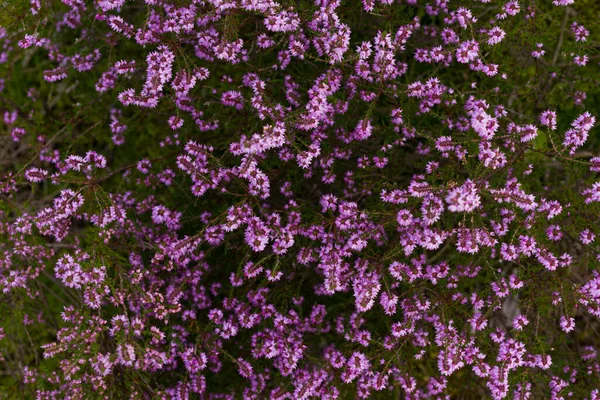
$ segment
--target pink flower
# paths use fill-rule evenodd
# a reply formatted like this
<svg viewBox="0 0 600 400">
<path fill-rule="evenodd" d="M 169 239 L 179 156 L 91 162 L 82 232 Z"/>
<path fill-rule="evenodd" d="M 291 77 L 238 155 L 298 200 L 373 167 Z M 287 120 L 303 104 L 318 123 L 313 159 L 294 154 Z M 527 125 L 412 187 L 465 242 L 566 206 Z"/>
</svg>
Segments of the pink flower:
<svg viewBox="0 0 600 400">
<path fill-rule="evenodd" d="M 563 315 L 560 319 L 560 326 L 563 331 L 567 333 L 572 332 L 575 328 L 575 322 L 574 318 L 568 317 L 567 317 Z"/>
<path fill-rule="evenodd" d="M 449 190 L 445 200 L 448 205 L 448 210 L 454 212 L 471 212 L 481 205 L 481 198 L 478 193 L 474 183 L 470 180 L 466 180 L 462 186 Z"/>
</svg>

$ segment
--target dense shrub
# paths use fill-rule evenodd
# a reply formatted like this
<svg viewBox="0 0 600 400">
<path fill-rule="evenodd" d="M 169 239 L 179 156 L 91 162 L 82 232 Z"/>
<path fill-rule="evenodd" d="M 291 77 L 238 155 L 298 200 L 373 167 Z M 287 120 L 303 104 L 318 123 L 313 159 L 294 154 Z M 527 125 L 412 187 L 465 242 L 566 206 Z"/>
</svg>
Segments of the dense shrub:
<svg viewBox="0 0 600 400">
<path fill-rule="evenodd" d="M 597 121 L 599 103 L 599 9 L 594 0 L 363 0 L 279 0 L 19 0 L 0 4 L 0 111 L 1 115 L 0 224 L 0 382 L 2 398 L 251 398 L 255 399 L 360 398 L 599 398 L 600 250 L 597 245 L 600 193 Z"/>
</svg>

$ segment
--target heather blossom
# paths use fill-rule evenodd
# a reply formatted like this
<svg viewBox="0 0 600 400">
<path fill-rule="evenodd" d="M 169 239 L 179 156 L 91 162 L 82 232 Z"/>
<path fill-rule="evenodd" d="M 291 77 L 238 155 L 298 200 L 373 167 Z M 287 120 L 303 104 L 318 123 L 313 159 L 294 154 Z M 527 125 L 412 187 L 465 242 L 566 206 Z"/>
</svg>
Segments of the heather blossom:
<svg viewBox="0 0 600 400">
<path fill-rule="evenodd" d="M 448 206 L 449 211 L 456 212 L 470 212 L 476 209 L 481 203 L 481 199 L 473 181 L 467 180 L 463 185 L 449 191 L 445 199 Z"/>
</svg>

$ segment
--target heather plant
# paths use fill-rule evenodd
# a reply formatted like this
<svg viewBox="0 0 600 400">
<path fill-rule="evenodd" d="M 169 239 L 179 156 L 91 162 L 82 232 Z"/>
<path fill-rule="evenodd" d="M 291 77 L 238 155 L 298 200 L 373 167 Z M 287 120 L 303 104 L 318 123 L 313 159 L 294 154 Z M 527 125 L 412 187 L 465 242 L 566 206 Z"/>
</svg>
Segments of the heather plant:
<svg viewBox="0 0 600 400">
<path fill-rule="evenodd" d="M 600 104 L 600 10 L 592 0 L 298 0 L 17 0 L 0 3 L 0 390 L 1 398 L 72 399 L 272 399 L 429 398 L 600 399 L 600 378 L 600 249 L 594 239 L 600 234 L 600 143 L 596 121 Z"/>
</svg>

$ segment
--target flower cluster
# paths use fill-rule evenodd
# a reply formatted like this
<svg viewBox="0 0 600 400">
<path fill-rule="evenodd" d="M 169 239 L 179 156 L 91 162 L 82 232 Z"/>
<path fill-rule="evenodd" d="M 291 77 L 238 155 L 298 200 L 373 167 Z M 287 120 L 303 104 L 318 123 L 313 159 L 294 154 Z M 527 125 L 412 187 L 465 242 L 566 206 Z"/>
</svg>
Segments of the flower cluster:
<svg viewBox="0 0 600 400">
<path fill-rule="evenodd" d="M 5 139 L 0 177 L 0 333 L 1 387 L 17 387 L 24 398 L 299 399 L 392 398 L 600 398 L 600 337 L 595 328 L 600 317 L 600 249 L 596 246 L 600 163 L 596 130 L 598 24 L 584 0 L 527 1 L 519 0 L 374 0 L 252 1 L 62 0 L 55 3 L 31 0 L 0 13 L 0 131 Z"/>
</svg>

